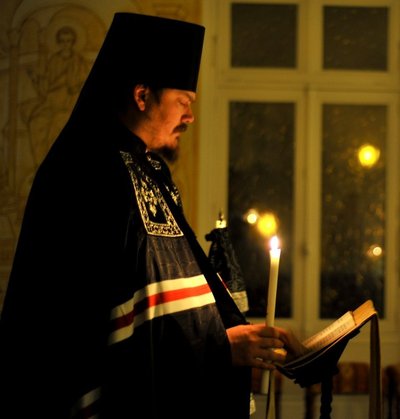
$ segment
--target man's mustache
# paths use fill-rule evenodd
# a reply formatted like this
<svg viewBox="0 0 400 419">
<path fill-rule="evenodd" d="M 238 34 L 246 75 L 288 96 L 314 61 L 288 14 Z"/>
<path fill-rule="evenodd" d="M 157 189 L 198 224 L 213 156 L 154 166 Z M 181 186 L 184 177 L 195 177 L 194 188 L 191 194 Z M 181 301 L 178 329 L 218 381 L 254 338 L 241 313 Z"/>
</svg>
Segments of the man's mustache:
<svg viewBox="0 0 400 419">
<path fill-rule="evenodd" d="M 181 124 L 177 126 L 174 130 L 174 132 L 185 132 L 187 130 L 188 126 L 187 124 Z"/>
</svg>

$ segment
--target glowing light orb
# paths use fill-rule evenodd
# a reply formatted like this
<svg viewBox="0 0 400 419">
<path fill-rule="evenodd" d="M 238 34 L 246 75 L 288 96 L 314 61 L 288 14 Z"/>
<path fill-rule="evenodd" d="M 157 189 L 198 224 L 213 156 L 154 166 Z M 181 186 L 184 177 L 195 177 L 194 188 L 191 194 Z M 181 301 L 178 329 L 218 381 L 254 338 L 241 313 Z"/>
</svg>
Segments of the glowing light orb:
<svg viewBox="0 0 400 419">
<path fill-rule="evenodd" d="M 358 158 L 362 166 L 365 167 L 369 168 L 375 165 L 378 160 L 380 156 L 380 150 L 377 148 L 369 144 L 365 144 L 358 149 Z"/>
<path fill-rule="evenodd" d="M 272 213 L 265 213 L 260 216 L 258 221 L 257 224 L 257 228 L 262 235 L 266 237 L 268 237 L 274 235 L 277 231 L 278 223 L 276 218 L 274 214 Z"/>
</svg>

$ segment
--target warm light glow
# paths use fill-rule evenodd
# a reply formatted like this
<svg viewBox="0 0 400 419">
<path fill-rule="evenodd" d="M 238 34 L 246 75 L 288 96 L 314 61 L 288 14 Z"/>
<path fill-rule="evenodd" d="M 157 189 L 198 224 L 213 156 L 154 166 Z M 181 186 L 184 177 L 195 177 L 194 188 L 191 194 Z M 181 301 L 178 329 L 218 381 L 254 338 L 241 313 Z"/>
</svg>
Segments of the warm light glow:
<svg viewBox="0 0 400 419">
<path fill-rule="evenodd" d="M 358 158 L 362 166 L 365 167 L 369 168 L 375 165 L 378 160 L 380 156 L 380 150 L 372 145 L 367 144 L 362 146 L 358 149 Z"/>
<path fill-rule="evenodd" d="M 261 235 L 265 237 L 269 237 L 276 233 L 278 224 L 275 215 L 272 213 L 265 213 L 260 216 L 257 223 L 257 228 L 261 234 Z"/>
<path fill-rule="evenodd" d="M 250 224 L 256 224 L 259 218 L 259 216 L 258 212 L 254 209 L 251 209 L 247 211 L 244 217 L 246 221 Z"/>
<path fill-rule="evenodd" d="M 370 246 L 367 252 L 367 255 L 371 258 L 376 258 L 380 257 L 383 253 L 383 248 L 378 245 L 375 244 Z"/>
</svg>

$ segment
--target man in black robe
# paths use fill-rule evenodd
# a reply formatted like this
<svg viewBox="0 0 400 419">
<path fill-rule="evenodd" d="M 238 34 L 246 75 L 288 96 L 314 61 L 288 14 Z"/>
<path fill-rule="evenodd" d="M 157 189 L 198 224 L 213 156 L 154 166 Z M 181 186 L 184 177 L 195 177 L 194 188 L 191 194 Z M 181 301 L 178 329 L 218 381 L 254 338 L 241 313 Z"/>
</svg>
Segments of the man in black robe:
<svg viewBox="0 0 400 419">
<path fill-rule="evenodd" d="M 1 388 L 0 415 L 1 419 L 22 418 L 60 419 L 64 418 L 151 419 L 249 418 L 250 378 L 251 367 L 274 368 L 271 362 L 284 360 L 284 356 L 272 350 L 289 344 L 285 331 L 261 325 L 249 325 L 213 269 L 186 221 L 178 193 L 162 155 L 177 149 L 180 136 L 194 119 L 191 107 L 195 97 L 204 33 L 204 28 L 195 24 L 157 17 L 117 12 L 69 120 L 37 171 L 26 208 L 0 323 Z"/>
</svg>

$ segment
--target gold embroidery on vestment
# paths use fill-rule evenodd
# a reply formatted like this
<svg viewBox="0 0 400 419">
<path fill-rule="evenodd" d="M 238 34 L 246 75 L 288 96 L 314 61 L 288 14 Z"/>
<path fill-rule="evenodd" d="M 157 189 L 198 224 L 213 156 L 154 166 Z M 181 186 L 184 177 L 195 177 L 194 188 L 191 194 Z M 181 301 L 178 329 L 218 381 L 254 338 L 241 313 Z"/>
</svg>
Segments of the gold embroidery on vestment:
<svg viewBox="0 0 400 419">
<path fill-rule="evenodd" d="M 127 168 L 134 188 L 135 194 L 142 220 L 148 234 L 152 235 L 173 237 L 184 236 L 176 221 L 161 192 L 159 188 L 152 178 L 147 175 L 142 169 L 138 163 L 130 153 L 126 152 L 120 151 L 123 160 Z M 179 193 L 176 191 L 171 192 L 169 188 L 167 188 L 175 203 L 179 202 Z"/>
</svg>

